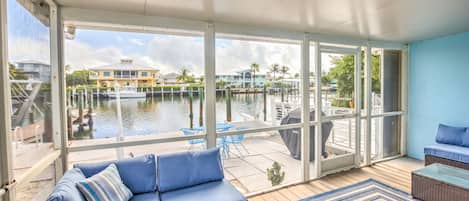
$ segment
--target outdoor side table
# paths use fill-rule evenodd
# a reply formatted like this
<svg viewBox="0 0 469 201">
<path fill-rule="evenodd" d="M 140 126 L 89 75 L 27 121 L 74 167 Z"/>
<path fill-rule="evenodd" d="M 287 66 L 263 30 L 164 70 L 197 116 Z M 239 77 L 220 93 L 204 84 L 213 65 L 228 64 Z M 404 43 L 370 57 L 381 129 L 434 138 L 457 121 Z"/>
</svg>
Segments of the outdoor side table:
<svg viewBox="0 0 469 201">
<path fill-rule="evenodd" d="M 455 167 L 445 165 L 436 163 L 412 172 L 412 196 L 415 198 L 427 201 L 469 201 L 469 171 Z"/>
</svg>

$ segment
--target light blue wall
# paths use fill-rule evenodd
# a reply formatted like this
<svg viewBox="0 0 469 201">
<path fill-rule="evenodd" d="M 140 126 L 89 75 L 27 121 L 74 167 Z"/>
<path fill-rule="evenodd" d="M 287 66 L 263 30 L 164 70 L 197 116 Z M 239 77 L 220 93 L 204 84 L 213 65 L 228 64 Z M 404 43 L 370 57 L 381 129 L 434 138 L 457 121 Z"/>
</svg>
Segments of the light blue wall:
<svg viewBox="0 0 469 201">
<path fill-rule="evenodd" d="M 425 146 L 434 143 L 438 124 L 443 123 L 459 126 L 469 126 L 469 32 L 465 33 L 412 43 L 410 46 L 409 85 L 409 108 L 408 141 L 407 148 L 409 156 L 419 159 L 424 159 L 423 150 Z"/>
</svg>

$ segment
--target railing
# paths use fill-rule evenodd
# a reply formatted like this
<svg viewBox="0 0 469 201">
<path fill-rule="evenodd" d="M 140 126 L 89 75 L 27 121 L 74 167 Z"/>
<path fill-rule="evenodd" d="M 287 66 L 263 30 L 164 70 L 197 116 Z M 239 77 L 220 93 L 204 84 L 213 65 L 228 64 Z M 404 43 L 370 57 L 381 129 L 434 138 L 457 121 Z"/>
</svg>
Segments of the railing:
<svg viewBox="0 0 469 201">
<path fill-rule="evenodd" d="M 138 76 L 136 75 L 114 75 L 114 78 L 138 78 Z"/>
</svg>

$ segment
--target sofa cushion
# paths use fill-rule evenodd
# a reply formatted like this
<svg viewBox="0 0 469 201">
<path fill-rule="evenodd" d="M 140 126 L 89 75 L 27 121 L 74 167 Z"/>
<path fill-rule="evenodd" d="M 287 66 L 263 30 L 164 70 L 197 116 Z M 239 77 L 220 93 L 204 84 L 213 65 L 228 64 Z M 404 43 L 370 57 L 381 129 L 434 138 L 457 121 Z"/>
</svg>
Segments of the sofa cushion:
<svg viewBox="0 0 469 201">
<path fill-rule="evenodd" d="M 196 185 L 212 181 L 218 181 L 223 179 L 224 177 L 223 169 L 220 156 L 220 152 L 218 148 L 214 148 L 209 150 L 194 152 L 186 152 L 162 155 L 157 156 L 157 169 L 158 189 L 160 193 Z"/>
<path fill-rule="evenodd" d="M 222 181 L 218 181 L 206 183 L 187 188 L 182 189 L 163 193 L 161 193 L 161 201 L 184 201 L 193 200 L 216 201 L 221 201 L 219 200 L 228 201 L 248 201 L 235 187 L 225 180 L 220 180 Z"/>
<path fill-rule="evenodd" d="M 130 200 L 131 201 L 160 201 L 160 197 L 158 192 L 149 192 L 151 193 L 138 194 L 133 196 Z"/>
<path fill-rule="evenodd" d="M 467 129 L 466 130 L 466 131 L 462 138 L 462 146 L 469 147 L 469 128 Z"/>
<path fill-rule="evenodd" d="M 467 129 L 463 127 L 457 127 L 449 126 L 442 124 L 440 124 L 438 130 L 436 138 L 436 142 L 439 143 L 455 145 L 462 145 L 463 134 L 464 136 Z"/>
<path fill-rule="evenodd" d="M 75 183 L 86 178 L 85 177 L 81 171 L 81 170 L 77 168 L 73 168 L 65 173 L 61 179 L 59 181 L 52 192 L 47 199 L 47 201 L 85 201 L 85 199 L 77 188 Z"/>
<path fill-rule="evenodd" d="M 469 163 L 469 148 L 455 145 L 441 144 L 433 144 L 435 145 L 431 145 L 424 148 L 424 152 L 425 154 L 447 159 L 461 162 L 465 163 Z"/>
<path fill-rule="evenodd" d="M 99 173 L 92 176 L 84 180 L 77 182 L 77 187 L 82 193 L 88 201 L 128 201 L 133 195 L 131 191 L 124 185 L 115 164 L 110 164 L 109 166 Z"/>
<path fill-rule="evenodd" d="M 153 154 L 146 155 L 137 157 L 114 161 L 110 161 L 97 163 L 87 164 L 75 164 L 74 167 L 79 168 L 87 178 L 92 176 L 98 173 L 103 170 L 112 163 L 116 164 L 118 170 L 123 182 L 132 192 L 132 193 L 137 194 L 156 191 L 157 187 L 156 180 L 156 171 L 155 158 Z"/>
</svg>

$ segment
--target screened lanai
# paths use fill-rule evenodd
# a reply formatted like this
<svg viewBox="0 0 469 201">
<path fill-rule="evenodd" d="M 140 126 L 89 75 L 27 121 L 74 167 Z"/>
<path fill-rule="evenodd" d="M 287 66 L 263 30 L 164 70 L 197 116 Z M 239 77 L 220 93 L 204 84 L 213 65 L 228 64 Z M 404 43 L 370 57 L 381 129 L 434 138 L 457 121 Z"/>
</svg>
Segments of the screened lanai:
<svg viewBox="0 0 469 201">
<path fill-rule="evenodd" d="M 463 19 L 469 15 L 461 9 L 468 4 L 463 2 L 448 3 L 419 1 L 369 1 L 361 2 L 319 1 L 144 1 L 121 0 L 115 1 L 30 0 L 0 0 L 1 61 L 0 128 L 0 175 L 2 200 L 45 200 L 64 173 L 78 163 L 88 163 L 130 158 L 147 154 L 165 154 L 221 147 L 224 177 L 244 195 L 255 199 L 259 195 L 326 178 L 347 171 L 345 178 L 362 167 L 369 174 L 378 175 L 368 168 L 373 165 L 397 171 L 396 159 L 410 169 L 422 164 L 417 160 L 405 158 L 411 148 L 411 157 L 421 159 L 408 142 L 416 143 L 415 133 L 409 136 L 409 101 L 410 43 L 467 30 Z M 106 39 L 120 36 L 148 38 L 148 41 L 133 40 L 139 47 L 120 54 L 121 58 L 109 56 L 115 50 L 95 51 Z M 146 59 L 131 59 L 124 56 L 140 53 L 149 43 L 167 38 L 174 39 L 167 44 L 159 43 L 155 48 L 169 61 L 158 63 L 156 55 L 147 55 Z M 136 90 L 145 100 L 113 99 L 111 94 L 122 89 L 113 83 L 120 83 Z M 176 62 L 191 69 L 193 81 L 185 83 L 185 78 L 172 77 L 170 72 L 180 72 L 166 63 L 192 60 L 200 63 Z M 266 175 L 277 163 L 286 177 L 276 184 Z M 72 83 L 73 71 L 87 71 L 84 77 L 97 85 Z M 436 16 L 421 10 L 448 9 L 455 15 Z M 116 64 L 90 61 L 99 57 L 112 57 Z M 144 63 L 132 72 L 117 67 Z M 131 41 L 120 43 L 115 39 L 116 46 L 127 47 Z M 74 62 L 81 64 L 80 69 L 69 69 Z M 189 135 L 185 132 L 196 127 L 202 128 Z M 250 50 L 232 48 L 233 43 Z M 278 62 L 283 70 L 272 70 Z M 226 144 L 225 138 L 234 139 L 240 139 Z M 171 45 L 186 49 L 170 50 Z M 85 40 L 89 42 L 86 46 L 78 43 Z"/>
</svg>

